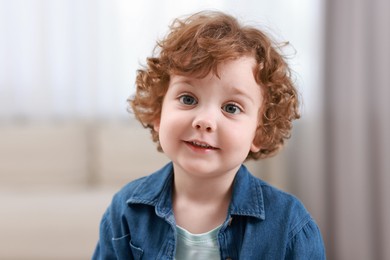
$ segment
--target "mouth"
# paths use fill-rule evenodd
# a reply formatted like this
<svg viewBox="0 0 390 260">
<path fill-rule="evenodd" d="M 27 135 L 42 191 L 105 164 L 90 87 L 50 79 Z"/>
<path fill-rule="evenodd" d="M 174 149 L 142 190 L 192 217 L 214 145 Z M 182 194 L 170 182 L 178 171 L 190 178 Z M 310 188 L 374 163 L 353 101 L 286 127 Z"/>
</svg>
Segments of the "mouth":
<svg viewBox="0 0 390 260">
<path fill-rule="evenodd" d="M 220 148 L 214 147 L 204 142 L 194 141 L 185 141 L 186 144 L 187 142 L 187 144 L 196 148 L 212 150 L 217 150 Z"/>
</svg>

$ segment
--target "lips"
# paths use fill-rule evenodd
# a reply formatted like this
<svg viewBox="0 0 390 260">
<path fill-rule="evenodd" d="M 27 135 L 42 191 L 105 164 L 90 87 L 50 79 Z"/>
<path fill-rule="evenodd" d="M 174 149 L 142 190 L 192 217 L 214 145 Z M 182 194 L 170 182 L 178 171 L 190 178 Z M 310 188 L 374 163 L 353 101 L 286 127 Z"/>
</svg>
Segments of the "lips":
<svg viewBox="0 0 390 260">
<path fill-rule="evenodd" d="M 207 143 L 198 141 L 186 141 L 186 143 L 190 145 L 198 148 L 207 149 L 211 149 L 215 150 L 220 148 L 214 147 L 212 146 Z"/>
</svg>

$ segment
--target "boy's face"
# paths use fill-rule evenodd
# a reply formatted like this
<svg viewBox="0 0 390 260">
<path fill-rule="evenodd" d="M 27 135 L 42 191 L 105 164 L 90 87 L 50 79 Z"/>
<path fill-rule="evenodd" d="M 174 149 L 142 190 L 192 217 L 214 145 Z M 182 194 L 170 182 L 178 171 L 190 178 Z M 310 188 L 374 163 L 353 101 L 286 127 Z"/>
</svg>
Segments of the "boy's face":
<svg viewBox="0 0 390 260">
<path fill-rule="evenodd" d="M 155 129 L 158 133 L 161 146 L 166 155 L 173 161 L 175 172 L 183 172 L 200 177 L 214 177 L 228 173 L 235 174 L 241 164 L 246 158 L 249 151 L 257 152 L 261 148 L 253 143 L 257 127 L 259 123 L 259 112 L 262 102 L 261 90 L 254 77 L 253 71 L 255 64 L 254 58 L 248 57 L 244 57 L 223 63 L 218 68 L 219 77 L 211 73 L 203 78 L 197 78 L 186 76 L 172 75 L 162 107 L 161 117 L 159 121 L 155 123 Z"/>
</svg>

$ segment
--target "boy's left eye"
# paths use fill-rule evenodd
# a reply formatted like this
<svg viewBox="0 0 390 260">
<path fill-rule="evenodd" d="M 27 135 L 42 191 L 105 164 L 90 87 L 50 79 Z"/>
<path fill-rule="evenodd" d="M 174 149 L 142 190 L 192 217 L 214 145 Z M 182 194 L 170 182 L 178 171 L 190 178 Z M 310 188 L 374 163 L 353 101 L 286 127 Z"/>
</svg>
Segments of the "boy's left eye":
<svg viewBox="0 0 390 260">
<path fill-rule="evenodd" d="M 222 108 L 224 111 L 230 114 L 238 114 L 242 112 L 242 109 L 238 106 L 235 104 L 230 103 L 225 105 Z"/>
</svg>

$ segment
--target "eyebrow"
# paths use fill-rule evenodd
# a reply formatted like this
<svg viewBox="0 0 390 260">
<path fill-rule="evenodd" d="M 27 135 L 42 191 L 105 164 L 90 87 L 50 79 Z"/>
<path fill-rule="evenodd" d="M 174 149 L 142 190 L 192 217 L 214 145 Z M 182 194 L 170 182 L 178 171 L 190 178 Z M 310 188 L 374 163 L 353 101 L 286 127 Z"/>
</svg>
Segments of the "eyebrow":
<svg viewBox="0 0 390 260">
<path fill-rule="evenodd" d="M 193 80 L 190 79 L 186 77 L 180 77 L 180 78 L 171 83 L 170 85 L 173 86 L 181 84 L 185 84 L 189 86 L 193 87 Z"/>
<path fill-rule="evenodd" d="M 241 96 L 246 99 L 247 99 L 254 104 L 255 104 L 255 101 L 253 97 L 247 94 L 236 87 L 232 86 L 233 87 L 227 87 L 228 90 L 226 91 L 229 92 L 231 94 Z"/>
</svg>

